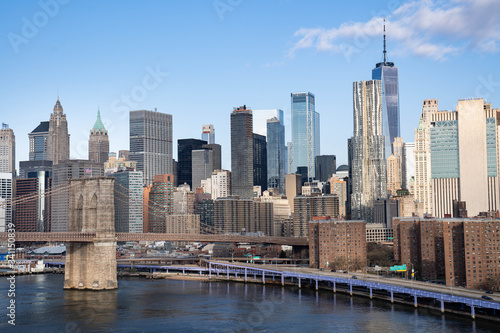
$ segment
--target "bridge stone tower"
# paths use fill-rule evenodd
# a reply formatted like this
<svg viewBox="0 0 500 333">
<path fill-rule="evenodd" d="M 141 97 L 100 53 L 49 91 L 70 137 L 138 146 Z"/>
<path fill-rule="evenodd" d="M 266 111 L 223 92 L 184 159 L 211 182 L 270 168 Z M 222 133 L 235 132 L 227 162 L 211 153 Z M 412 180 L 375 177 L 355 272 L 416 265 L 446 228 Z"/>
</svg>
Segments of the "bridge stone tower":
<svg viewBox="0 0 500 333">
<path fill-rule="evenodd" d="M 67 249 L 65 271 L 64 289 L 79 289 L 96 290 L 117 289 L 116 242 L 114 214 L 114 178 L 98 177 L 100 178 L 70 179 L 70 192 L 68 232 L 82 232 L 95 233 L 96 237 L 92 243 L 70 243 Z"/>
</svg>

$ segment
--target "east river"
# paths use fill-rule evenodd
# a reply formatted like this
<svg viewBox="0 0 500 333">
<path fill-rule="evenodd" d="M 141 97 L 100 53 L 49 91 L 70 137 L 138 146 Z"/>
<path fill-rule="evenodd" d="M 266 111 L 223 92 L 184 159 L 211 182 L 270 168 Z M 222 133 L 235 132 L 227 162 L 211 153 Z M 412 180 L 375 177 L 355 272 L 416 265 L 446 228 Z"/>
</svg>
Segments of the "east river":
<svg viewBox="0 0 500 333">
<path fill-rule="evenodd" d="M 63 275 L 46 274 L 16 277 L 15 298 L 8 298 L 9 284 L 6 277 L 0 277 L 0 293 L 2 318 L 0 332 L 98 332 L 102 331 L 125 332 L 331 332 L 500 332 L 500 325 L 478 321 L 474 322 L 459 316 L 442 316 L 428 311 L 365 298 L 312 290 L 268 285 L 215 282 L 165 280 L 150 280 L 142 278 L 120 278 L 118 290 L 101 292 L 63 290 Z M 15 299 L 15 327 L 8 324 L 7 308 L 11 299 Z"/>
</svg>

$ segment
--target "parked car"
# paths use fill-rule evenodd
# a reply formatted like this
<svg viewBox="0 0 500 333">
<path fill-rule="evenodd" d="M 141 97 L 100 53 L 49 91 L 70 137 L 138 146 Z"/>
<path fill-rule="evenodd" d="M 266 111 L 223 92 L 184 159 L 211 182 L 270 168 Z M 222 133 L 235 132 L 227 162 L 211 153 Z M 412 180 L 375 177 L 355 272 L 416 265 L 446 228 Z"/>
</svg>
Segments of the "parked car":
<svg viewBox="0 0 500 333">
<path fill-rule="evenodd" d="M 336 270 L 334 269 L 332 269 L 331 272 L 336 272 Z"/>
<path fill-rule="evenodd" d="M 494 300 L 492 298 L 486 295 L 482 295 L 484 296 L 480 296 L 484 299 L 489 300 Z"/>
<path fill-rule="evenodd" d="M 343 271 L 343 273 L 347 274 L 349 272 L 347 271 Z"/>
<path fill-rule="evenodd" d="M 488 294 L 493 294 L 493 291 L 489 290 L 485 292 Z"/>
<path fill-rule="evenodd" d="M 320 268 L 319 271 L 324 271 L 324 269 L 322 268 Z"/>
<path fill-rule="evenodd" d="M 352 279 L 357 279 L 357 276 L 352 276 Z"/>
</svg>

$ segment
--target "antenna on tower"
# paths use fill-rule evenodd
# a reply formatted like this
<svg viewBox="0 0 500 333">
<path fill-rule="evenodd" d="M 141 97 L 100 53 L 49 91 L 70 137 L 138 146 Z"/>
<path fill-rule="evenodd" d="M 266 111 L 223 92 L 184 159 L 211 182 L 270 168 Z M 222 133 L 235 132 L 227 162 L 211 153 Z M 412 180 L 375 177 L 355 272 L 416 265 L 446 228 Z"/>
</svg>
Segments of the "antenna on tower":
<svg viewBox="0 0 500 333">
<path fill-rule="evenodd" d="M 383 33 L 383 49 L 384 61 L 384 65 L 386 65 L 386 40 L 385 23 L 385 16 L 383 22 L 384 20 Z"/>
</svg>

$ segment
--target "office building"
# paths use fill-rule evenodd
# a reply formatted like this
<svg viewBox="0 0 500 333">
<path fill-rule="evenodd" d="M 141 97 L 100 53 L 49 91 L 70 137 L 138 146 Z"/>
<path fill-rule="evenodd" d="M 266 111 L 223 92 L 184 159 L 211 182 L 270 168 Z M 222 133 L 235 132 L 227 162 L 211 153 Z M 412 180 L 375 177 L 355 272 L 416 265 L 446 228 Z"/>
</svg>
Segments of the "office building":
<svg viewBox="0 0 500 333">
<path fill-rule="evenodd" d="M 253 186 L 260 186 L 262 192 L 267 189 L 268 176 L 267 173 L 267 148 L 266 137 L 258 134 L 253 133 Z"/>
<path fill-rule="evenodd" d="M 53 112 L 50 116 L 48 134 L 48 138 L 47 149 L 48 153 L 47 159 L 53 162 L 53 165 L 56 165 L 62 161 L 69 160 L 70 156 L 70 136 L 68 132 L 68 123 L 61 104 L 58 98 L 53 110 Z"/>
<path fill-rule="evenodd" d="M 231 195 L 231 172 L 227 170 L 216 170 L 212 173 L 211 180 L 211 195 L 213 201 L 219 198 L 227 197 Z"/>
<path fill-rule="evenodd" d="M 315 178 L 315 157 L 320 155 L 320 116 L 315 110 L 315 96 L 309 92 L 291 93 L 292 133 L 292 151 L 293 159 L 290 172 L 295 172 L 298 167 L 308 167 L 308 178 Z"/>
<path fill-rule="evenodd" d="M 187 184 L 193 189 L 192 168 L 193 170 L 192 157 L 192 151 L 201 149 L 203 145 L 207 144 L 207 142 L 202 140 L 196 139 L 179 139 L 178 142 L 178 185 Z"/>
<path fill-rule="evenodd" d="M 98 109 L 97 119 L 90 133 L 89 138 L 89 160 L 93 162 L 103 164 L 108 161 L 109 153 L 109 143 L 108 132 L 105 128 L 101 120 L 100 114 L 100 110 Z"/>
<path fill-rule="evenodd" d="M 200 224 L 200 233 L 204 234 L 211 233 L 216 233 L 219 231 L 215 229 L 214 210 L 214 200 L 210 199 L 205 199 L 200 202 L 196 205 L 195 212 L 199 216 Z"/>
<path fill-rule="evenodd" d="M 149 232 L 160 233 L 166 233 L 166 215 L 173 215 L 173 175 L 167 174 L 162 175 L 157 175 L 154 177 L 152 186 L 149 192 L 149 204 L 148 211 L 149 219 L 148 223 L 149 227 Z"/>
<path fill-rule="evenodd" d="M 349 271 L 355 271 L 366 267 L 367 254 L 366 245 L 366 225 L 365 221 L 344 221 L 332 220 L 328 217 L 318 217 L 309 221 L 309 244 L 310 262 L 309 266 L 313 268 L 342 270 Z"/>
<path fill-rule="evenodd" d="M 11 203 L 14 195 L 13 173 L 9 172 L 1 172 L 0 175 L 0 232 L 6 232 L 9 224 L 13 222 L 13 208 Z"/>
<path fill-rule="evenodd" d="M 374 201 L 373 206 L 373 223 L 377 223 L 382 224 L 387 228 L 392 229 L 392 221 L 394 217 L 400 217 L 400 206 L 398 200 L 390 198 L 384 198 L 382 199 L 378 199 Z"/>
<path fill-rule="evenodd" d="M 326 183 L 331 176 L 336 173 L 336 155 L 320 155 L 315 157 L 315 179 Z"/>
<path fill-rule="evenodd" d="M 339 198 L 335 195 L 309 196 L 301 196 L 303 195 L 294 197 L 293 221 L 294 227 L 294 237 L 308 237 L 308 224 L 314 217 L 329 216 L 336 219 L 339 215 Z"/>
<path fill-rule="evenodd" d="M 277 109 L 263 109 L 261 110 L 252 110 L 253 126 L 253 133 L 255 133 L 263 136 L 268 137 L 267 130 L 267 124 L 268 120 L 275 118 L 284 126 L 284 115 L 283 110 Z"/>
<path fill-rule="evenodd" d="M 175 188 L 173 194 L 173 214 L 194 214 L 195 194 L 186 183 Z"/>
<path fill-rule="evenodd" d="M 49 159 L 48 158 L 48 143 L 49 125 L 49 121 L 42 121 L 32 132 L 28 134 L 29 138 L 29 161 L 45 160 Z"/>
<path fill-rule="evenodd" d="M 278 118 L 274 117 L 267 120 L 267 188 L 277 188 L 283 195 L 285 192 L 285 178 L 286 162 L 285 131 L 283 124 Z"/>
<path fill-rule="evenodd" d="M 381 89 L 382 127 L 382 131 L 381 135 L 384 137 L 385 153 L 384 159 L 386 159 L 393 153 L 392 148 L 392 144 L 395 138 L 400 136 L 400 116 L 399 95 L 398 72 L 398 67 L 395 67 L 393 62 L 386 61 L 385 23 L 384 21 L 384 46 L 383 53 L 384 57 L 382 62 L 377 63 L 375 68 L 372 71 L 372 80 L 381 80 Z"/>
<path fill-rule="evenodd" d="M 176 215 L 175 214 L 166 216 L 166 233 L 181 234 L 200 234 L 200 216 L 193 214 L 184 214 Z"/>
<path fill-rule="evenodd" d="M 351 206 L 351 219 L 357 219 L 364 220 L 368 223 L 373 222 L 373 204 L 374 200 L 387 197 L 386 162 L 385 154 L 384 137 L 382 133 L 382 96 L 381 81 L 377 80 L 353 82 L 354 134 L 350 141 L 352 152 L 349 160 L 351 163 L 350 167 L 352 174 L 352 183 Z"/>
<path fill-rule="evenodd" d="M 498 187 L 498 165 L 499 157 L 497 152 L 498 146 L 497 132 L 499 109 L 492 109 L 491 104 L 487 103 L 481 98 L 458 100 L 457 111 L 447 112 L 435 112 L 431 114 L 430 135 L 431 165 L 431 172 L 434 215 L 439 218 L 453 215 L 453 200 L 466 202 L 467 209 L 469 216 L 475 216 L 482 212 L 495 211 L 500 209 Z"/>
<path fill-rule="evenodd" d="M 414 193 L 415 181 L 415 142 L 408 142 L 404 144 L 403 150 L 402 179 L 402 188 L 409 190 L 412 195 Z"/>
<path fill-rule="evenodd" d="M 137 171 L 143 172 L 143 184 L 144 186 L 152 183 L 155 175 L 172 174 L 173 170 L 172 163 L 173 158 L 172 149 L 172 115 L 153 111 L 139 110 L 137 111 L 130 111 L 130 160 L 137 163 Z"/>
<path fill-rule="evenodd" d="M 253 151 L 253 141 L 252 110 L 247 109 L 245 105 L 234 109 L 230 116 L 231 122 L 231 194 L 244 198 L 253 198 L 253 187 L 254 175 L 253 168 L 254 162 Z"/>
<path fill-rule="evenodd" d="M 210 177 L 214 169 L 213 164 L 213 154 L 212 150 L 204 149 L 197 150 L 192 150 L 192 177 L 193 189 L 195 190 L 201 186 L 201 181 L 206 179 Z"/>
<path fill-rule="evenodd" d="M 209 144 L 215 144 L 215 132 L 214 125 L 212 124 L 204 124 L 206 125 L 202 125 L 202 133 L 201 140 L 205 141 Z"/>
<path fill-rule="evenodd" d="M 115 228 L 116 232 L 133 233 L 143 233 L 143 223 L 144 219 L 143 212 L 143 190 L 142 181 L 143 179 L 141 171 L 120 171 L 112 174 L 111 177 L 115 178 L 114 192 L 115 206 Z"/>
<path fill-rule="evenodd" d="M 93 162 L 86 160 L 67 160 L 61 161 L 52 167 L 52 187 L 53 191 L 51 201 L 51 232 L 66 232 L 67 230 L 69 203 L 69 185 L 68 181 L 71 179 L 77 179 L 91 177 L 100 177 L 104 175 L 103 164 Z"/>
<path fill-rule="evenodd" d="M 52 169 L 52 161 L 46 160 L 31 160 L 29 161 L 20 161 L 19 164 L 20 168 L 19 169 L 19 178 L 29 178 L 28 174 L 33 172 L 35 173 L 39 171 L 44 171 L 50 173 L 51 173 Z"/>
<path fill-rule="evenodd" d="M 15 217 L 16 231 L 31 232 L 43 232 L 50 229 L 51 195 L 40 195 L 46 193 L 50 190 L 51 184 L 51 168 L 47 171 L 33 171 L 27 172 L 25 178 L 17 178 L 15 182 L 16 198 L 25 197 L 25 199 L 19 201 L 14 207 L 15 213 Z M 28 162 L 52 162 L 50 161 L 25 161 Z"/>
<path fill-rule="evenodd" d="M 396 191 L 401 190 L 401 159 L 392 154 L 387 160 L 387 190 L 392 196 L 396 195 Z"/>
<path fill-rule="evenodd" d="M 15 136 L 13 130 L 9 128 L 8 124 L 2 123 L 2 128 L 0 131 L 0 173 L 11 173 L 14 175 L 16 174 L 15 163 Z"/>
</svg>

